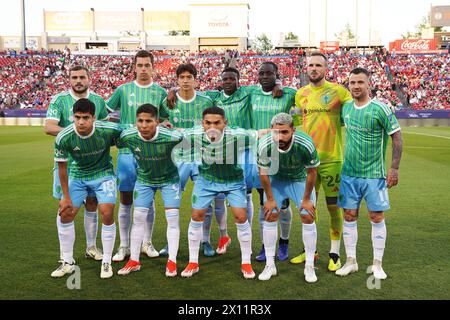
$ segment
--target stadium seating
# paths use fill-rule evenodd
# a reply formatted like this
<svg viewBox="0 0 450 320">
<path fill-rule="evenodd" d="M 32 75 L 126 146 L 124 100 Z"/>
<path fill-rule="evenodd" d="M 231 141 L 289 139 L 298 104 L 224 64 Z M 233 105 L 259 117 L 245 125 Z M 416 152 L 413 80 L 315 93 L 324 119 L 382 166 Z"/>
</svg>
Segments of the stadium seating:
<svg viewBox="0 0 450 320">
<path fill-rule="evenodd" d="M 133 79 L 132 64 L 132 56 L 86 55 L 77 55 L 67 56 L 61 52 L 44 53 L 40 52 L 29 52 L 25 55 L 0 53 L 0 108 L 29 108 L 46 109 L 53 95 L 68 88 L 66 72 L 71 65 L 78 64 L 89 66 L 91 74 L 91 89 L 107 99 L 118 86 Z M 450 109 L 449 55 L 390 55 L 383 50 L 370 54 L 357 54 L 350 52 L 340 51 L 328 55 L 328 79 L 345 85 L 351 69 L 358 66 L 366 68 L 372 73 L 371 82 L 372 94 L 385 103 L 398 108 L 405 107 L 393 89 L 397 86 L 403 93 L 413 109 Z M 257 71 L 261 62 L 269 60 L 278 64 L 283 86 L 300 87 L 299 72 L 306 73 L 306 67 L 303 61 L 304 53 L 301 49 L 292 51 L 282 50 L 274 50 L 268 54 L 249 50 L 245 52 L 202 51 L 198 52 L 180 51 L 155 51 L 155 73 L 154 80 L 166 89 L 176 85 L 175 69 L 181 63 L 190 62 L 197 66 L 198 72 L 198 90 L 216 89 L 220 81 L 220 72 L 228 63 L 230 57 L 236 57 L 234 61 L 241 74 L 241 85 L 256 84 L 258 76 Z"/>
</svg>

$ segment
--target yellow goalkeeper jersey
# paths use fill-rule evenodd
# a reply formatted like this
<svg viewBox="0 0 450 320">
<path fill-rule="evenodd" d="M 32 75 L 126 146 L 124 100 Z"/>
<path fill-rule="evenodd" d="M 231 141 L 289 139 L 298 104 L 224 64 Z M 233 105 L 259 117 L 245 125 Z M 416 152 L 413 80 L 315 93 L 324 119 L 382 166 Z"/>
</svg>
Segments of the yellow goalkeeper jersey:
<svg viewBox="0 0 450 320">
<path fill-rule="evenodd" d="M 341 112 L 343 104 L 348 101 L 352 100 L 350 92 L 345 88 L 338 84 L 325 81 L 324 85 L 320 87 L 315 87 L 310 84 L 299 89 L 296 94 L 295 99 L 296 108 L 294 114 L 294 122 L 295 126 L 302 125 L 303 131 L 310 135 L 315 143 L 321 164 L 335 162 L 342 162 L 343 160 L 341 127 L 343 123 L 341 119 Z"/>
</svg>

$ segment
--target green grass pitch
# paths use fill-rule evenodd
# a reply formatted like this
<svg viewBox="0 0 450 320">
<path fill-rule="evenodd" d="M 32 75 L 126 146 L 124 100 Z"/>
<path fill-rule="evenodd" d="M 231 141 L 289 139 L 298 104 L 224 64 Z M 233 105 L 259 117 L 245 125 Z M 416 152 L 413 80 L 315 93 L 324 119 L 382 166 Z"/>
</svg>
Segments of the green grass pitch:
<svg viewBox="0 0 450 320">
<path fill-rule="evenodd" d="M 0 254 L 2 261 L 2 284 L 0 288 L 0 299 L 221 299 L 430 299 L 448 299 L 450 286 L 449 256 L 450 252 L 450 217 L 448 207 L 450 184 L 450 128 L 403 128 L 404 150 L 400 171 L 400 184 L 389 192 L 392 208 L 386 215 L 388 237 L 384 260 L 384 268 L 389 278 L 381 283 L 380 289 L 368 289 L 366 269 L 372 262 L 370 225 L 365 208 L 361 212 L 358 224 L 359 238 L 357 250 L 360 271 L 345 278 L 340 278 L 327 271 L 329 242 L 328 219 L 323 195 L 319 198 L 318 249 L 321 256 L 316 265 L 319 282 L 311 285 L 304 282 L 303 266 L 292 265 L 287 261 L 277 263 L 279 275 L 266 282 L 244 279 L 240 272 L 240 252 L 232 216 L 228 212 L 228 225 L 232 243 L 224 256 L 206 258 L 200 252 L 200 273 L 191 279 L 175 278 L 169 279 L 164 276 L 166 259 L 141 257 L 142 270 L 125 277 L 116 275 L 112 279 L 100 280 L 100 262 L 84 259 L 85 239 L 82 214 L 77 215 L 74 257 L 81 269 L 81 290 L 68 290 L 65 279 L 52 279 L 49 274 L 58 266 L 59 250 L 55 219 L 58 203 L 52 196 L 53 138 L 45 135 L 41 127 L 2 127 L 0 129 Z M 183 195 L 181 211 L 181 235 L 177 269 L 180 273 L 188 261 L 187 229 L 190 216 L 190 197 L 192 183 Z M 158 193 L 156 223 L 152 242 L 159 250 L 166 242 L 166 224 L 161 204 L 161 198 Z M 300 218 L 294 214 L 290 240 L 290 257 L 296 255 L 302 245 Z M 253 253 L 259 252 L 260 247 L 257 216 L 258 202 L 254 193 L 255 215 L 253 226 Z M 213 221 L 211 241 L 215 248 L 218 238 L 217 223 Z M 264 264 L 253 261 L 253 268 L 258 275 L 263 269 Z M 113 263 L 115 273 L 124 263 Z M 345 262 L 345 250 L 341 243 L 341 254 Z M 389 146 L 387 160 L 389 165 L 391 150 Z M 120 240 L 117 233 L 115 250 Z M 101 246 L 99 236 L 97 242 Z"/>
</svg>

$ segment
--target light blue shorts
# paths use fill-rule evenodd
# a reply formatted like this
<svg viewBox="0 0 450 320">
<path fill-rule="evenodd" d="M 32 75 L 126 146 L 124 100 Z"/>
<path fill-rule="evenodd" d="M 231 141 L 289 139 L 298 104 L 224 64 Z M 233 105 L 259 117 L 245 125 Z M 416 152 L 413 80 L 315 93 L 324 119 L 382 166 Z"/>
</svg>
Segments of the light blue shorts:
<svg viewBox="0 0 450 320">
<path fill-rule="evenodd" d="M 186 185 L 189 178 L 194 182 L 197 178 L 199 172 L 198 169 L 198 165 L 194 163 L 188 163 L 182 162 L 178 164 L 177 165 L 178 171 L 180 178 L 180 182 L 181 190 L 184 191 Z"/>
<path fill-rule="evenodd" d="M 252 187 L 256 189 L 262 189 L 262 188 L 259 177 L 259 168 L 257 164 L 250 164 L 250 169 L 249 169 L 252 173 Z"/>
<path fill-rule="evenodd" d="M 79 180 L 75 180 L 69 179 L 69 191 L 73 206 L 79 209 L 90 192 L 95 194 L 98 204 L 115 204 L 116 202 L 117 189 L 116 182 L 116 177 L 112 176 L 105 177 L 90 181 Z"/>
<path fill-rule="evenodd" d="M 376 179 L 372 179 L 346 176 L 342 174 L 341 178 L 339 195 L 337 204 L 340 208 L 349 209 L 359 209 L 361 201 L 364 197 L 368 211 L 385 211 L 390 209 L 389 199 L 386 182 L 385 178 Z"/>
<path fill-rule="evenodd" d="M 246 191 L 246 186 L 244 180 L 238 182 L 222 183 L 212 182 L 205 179 L 199 175 L 194 184 L 194 188 L 192 194 L 192 208 L 198 210 L 206 209 L 210 206 L 212 201 L 220 194 L 223 193 L 229 202 L 230 207 L 243 208 L 247 208 Z"/>
<path fill-rule="evenodd" d="M 253 168 L 256 164 L 256 161 L 254 156 L 252 150 L 248 149 L 246 149 L 244 154 L 245 158 L 243 168 L 247 192 L 251 191 L 253 187 Z"/>
<path fill-rule="evenodd" d="M 137 181 L 135 185 L 134 194 L 134 207 L 150 208 L 154 199 L 157 190 L 161 190 L 163 202 L 165 208 L 179 208 L 181 200 L 180 184 L 178 183 L 171 184 L 160 186 L 144 185 Z"/>
<path fill-rule="evenodd" d="M 117 161 L 118 186 L 119 191 L 124 192 L 133 192 L 137 177 L 137 163 L 132 153 L 119 153 Z"/>
<path fill-rule="evenodd" d="M 59 200 L 62 198 L 62 191 L 59 176 L 58 164 L 56 162 L 55 165 L 53 172 L 53 197 Z M 87 196 L 90 197 L 95 197 L 95 192 L 94 192 L 90 190 Z M 68 175 L 70 170 L 69 171 L 69 166 L 68 169 Z"/>
<path fill-rule="evenodd" d="M 273 195 L 278 208 L 281 209 L 283 206 L 283 202 L 287 199 L 291 199 L 296 203 L 297 209 L 301 207 L 303 197 L 305 192 L 306 182 L 285 181 L 274 178 L 270 178 L 271 182 L 271 186 Z M 314 187 L 310 195 L 310 199 L 316 206 L 316 195 Z M 305 215 L 309 213 L 302 209 L 299 214 Z M 267 200 L 265 192 L 264 194 L 264 200 Z"/>
</svg>

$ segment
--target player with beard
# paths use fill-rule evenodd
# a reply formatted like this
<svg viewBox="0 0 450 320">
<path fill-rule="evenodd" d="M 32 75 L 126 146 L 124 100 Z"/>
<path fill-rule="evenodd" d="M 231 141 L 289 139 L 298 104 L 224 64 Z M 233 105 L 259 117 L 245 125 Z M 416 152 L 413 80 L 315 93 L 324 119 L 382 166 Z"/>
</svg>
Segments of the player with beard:
<svg viewBox="0 0 450 320">
<path fill-rule="evenodd" d="M 327 63 L 327 57 L 322 52 L 314 52 L 307 59 L 307 72 L 310 83 L 297 91 L 295 101 L 297 109 L 294 116 L 296 126 L 302 124 L 303 131 L 312 137 L 318 152 L 320 164 L 315 188 L 317 195 L 321 185 L 324 189 L 327 208 L 330 215 L 330 226 L 329 231 L 331 242 L 328 270 L 333 272 L 341 267 L 339 252 L 340 248 L 340 240 L 342 236 L 343 220 L 342 210 L 337 207 L 337 200 L 343 159 L 341 127 L 343 123 L 341 116 L 341 112 L 343 104 L 352 99 L 349 91 L 339 84 L 328 82 L 325 78 Z M 296 264 L 305 262 L 306 256 L 304 251 L 298 256 L 294 258 L 289 262 Z M 314 259 L 318 258 L 317 252 Z"/>
</svg>

